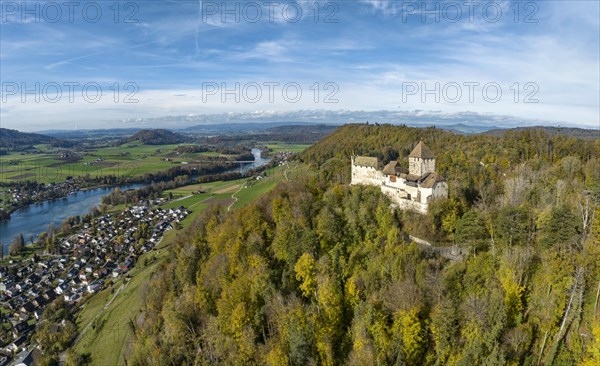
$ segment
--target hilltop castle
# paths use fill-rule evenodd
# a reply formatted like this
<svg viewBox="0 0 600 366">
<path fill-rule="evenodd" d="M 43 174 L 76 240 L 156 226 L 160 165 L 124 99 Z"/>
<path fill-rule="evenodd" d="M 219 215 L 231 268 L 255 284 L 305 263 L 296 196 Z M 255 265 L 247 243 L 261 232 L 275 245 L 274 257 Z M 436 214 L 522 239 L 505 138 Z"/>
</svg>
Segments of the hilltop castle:
<svg viewBox="0 0 600 366">
<path fill-rule="evenodd" d="M 435 156 L 423 142 L 420 142 L 408 156 L 409 164 L 408 172 L 399 166 L 398 161 L 392 161 L 380 170 L 378 159 L 374 157 L 352 156 L 352 175 L 351 184 L 358 184 L 380 186 L 382 192 L 390 197 L 393 203 L 402 209 L 411 209 L 423 213 L 427 213 L 429 202 L 435 198 L 448 198 L 448 187 L 443 177 L 435 172 Z"/>
</svg>

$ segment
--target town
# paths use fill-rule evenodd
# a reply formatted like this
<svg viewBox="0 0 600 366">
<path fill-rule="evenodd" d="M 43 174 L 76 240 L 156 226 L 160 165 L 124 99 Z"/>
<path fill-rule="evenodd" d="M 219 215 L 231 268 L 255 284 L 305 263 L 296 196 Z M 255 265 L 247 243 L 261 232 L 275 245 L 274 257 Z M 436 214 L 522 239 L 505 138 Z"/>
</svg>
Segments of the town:
<svg viewBox="0 0 600 366">
<path fill-rule="evenodd" d="M 64 197 L 81 189 L 84 186 L 80 180 L 69 179 L 63 182 L 51 183 L 46 184 L 31 182 L 26 182 L 12 186 L 4 187 L 0 187 L 0 220 L 9 218 L 12 211 L 25 206 L 31 203 L 52 199 Z"/>
<path fill-rule="evenodd" d="M 0 340 L 0 366 L 21 352 L 28 353 L 31 336 L 47 305 L 61 297 L 68 306 L 75 308 L 87 295 L 98 292 L 111 281 L 121 278 L 127 280 L 128 272 L 136 262 L 138 256 L 154 249 L 161 240 L 165 232 L 177 226 L 189 213 L 184 207 L 164 209 L 157 206 L 165 200 L 157 199 L 152 201 L 146 201 L 147 205 L 140 205 L 127 208 L 119 213 L 106 214 L 80 222 L 79 229 L 61 240 L 58 253 L 41 256 L 35 255 L 29 259 L 14 263 L 10 260 L 8 266 L 0 266 L 0 327 L 3 331 Z"/>
</svg>

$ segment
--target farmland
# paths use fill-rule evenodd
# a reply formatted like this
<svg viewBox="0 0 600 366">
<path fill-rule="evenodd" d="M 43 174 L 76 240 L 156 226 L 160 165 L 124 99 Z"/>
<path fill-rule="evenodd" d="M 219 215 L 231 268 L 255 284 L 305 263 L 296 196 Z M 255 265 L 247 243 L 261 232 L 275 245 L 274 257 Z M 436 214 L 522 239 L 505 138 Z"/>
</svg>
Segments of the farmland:
<svg viewBox="0 0 600 366">
<path fill-rule="evenodd" d="M 91 149 L 65 156 L 65 153 L 44 145 L 38 145 L 33 153 L 12 152 L 7 155 L 0 157 L 0 182 L 13 183 L 27 180 L 42 183 L 60 182 L 73 177 L 86 177 L 97 178 L 105 176 L 112 176 L 133 178 L 142 176 L 147 173 L 154 173 L 194 161 L 197 162 L 206 161 L 206 157 L 219 157 L 231 160 L 234 156 L 221 154 L 213 152 L 179 154 L 175 149 L 181 145 L 167 145 L 155 146 L 145 145 L 134 142 L 114 147 L 104 147 Z"/>
</svg>

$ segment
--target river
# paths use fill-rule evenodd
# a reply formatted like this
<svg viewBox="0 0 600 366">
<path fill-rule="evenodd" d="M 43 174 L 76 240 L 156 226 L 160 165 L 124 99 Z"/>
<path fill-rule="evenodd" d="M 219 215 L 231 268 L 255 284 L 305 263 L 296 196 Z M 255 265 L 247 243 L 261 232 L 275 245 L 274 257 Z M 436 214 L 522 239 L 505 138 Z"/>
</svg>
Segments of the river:
<svg viewBox="0 0 600 366">
<path fill-rule="evenodd" d="M 0 243 L 4 243 L 4 253 L 7 254 L 9 246 L 16 236 L 22 233 L 28 245 L 31 234 L 35 239 L 42 232 L 47 230 L 50 224 L 58 226 L 66 219 L 72 216 L 83 215 L 89 212 L 91 208 L 100 204 L 102 197 L 110 193 L 115 187 L 105 187 L 81 191 L 75 193 L 64 198 L 40 202 L 29 205 L 13 212 L 10 219 L 0 222 Z M 241 167 L 234 170 L 244 172 L 250 169 L 258 167 L 266 164 L 271 160 L 261 158 L 259 149 L 252 149 L 255 159 L 254 163 L 242 163 Z M 123 190 L 137 188 L 144 185 L 136 184 L 138 185 L 128 185 L 119 187 Z"/>
<path fill-rule="evenodd" d="M 261 155 L 261 150 L 254 147 L 251 151 L 254 156 L 254 162 L 252 163 L 243 163 L 241 169 L 240 173 L 244 173 L 249 170 L 252 169 L 260 167 L 269 163 L 271 159 L 269 158 L 262 158 Z"/>
<path fill-rule="evenodd" d="M 0 222 L 0 242 L 4 244 L 4 251 L 7 255 L 9 245 L 15 237 L 22 233 L 28 245 L 31 234 L 35 240 L 40 233 L 47 230 L 50 224 L 60 226 L 63 221 L 69 217 L 85 214 L 89 212 L 91 208 L 100 204 L 102 197 L 110 193 L 115 188 L 111 187 L 105 187 L 79 191 L 64 198 L 55 199 L 31 204 L 13 212 L 10 219 Z M 141 187 L 143 185 L 129 185 L 119 187 L 123 190 Z"/>
</svg>

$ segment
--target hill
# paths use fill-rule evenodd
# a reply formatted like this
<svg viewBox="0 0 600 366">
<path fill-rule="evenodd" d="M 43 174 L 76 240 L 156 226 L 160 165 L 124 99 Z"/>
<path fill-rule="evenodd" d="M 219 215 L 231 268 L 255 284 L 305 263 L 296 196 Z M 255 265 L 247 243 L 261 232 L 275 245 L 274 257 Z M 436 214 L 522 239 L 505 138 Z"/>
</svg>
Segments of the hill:
<svg viewBox="0 0 600 366">
<path fill-rule="evenodd" d="M 39 131 L 38 133 L 57 138 L 64 139 L 87 139 L 91 138 L 114 137 L 123 137 L 130 136 L 142 130 L 138 128 L 118 128 L 116 129 L 89 129 L 67 130 L 51 130 Z"/>
<path fill-rule="evenodd" d="M 289 125 L 272 127 L 261 132 L 250 135 L 257 141 L 280 141 L 290 143 L 312 144 L 319 141 L 334 131 L 339 126 L 331 125 L 301 124 L 303 125 Z"/>
<path fill-rule="evenodd" d="M 26 133 L 15 130 L 0 128 L 0 146 L 4 149 L 19 149 L 21 150 L 39 144 L 48 144 L 57 147 L 70 147 L 74 146 L 74 143 L 53 137 L 35 133 Z"/>
<path fill-rule="evenodd" d="M 458 133 L 467 134 L 472 134 L 483 133 L 490 130 L 502 130 L 504 129 L 494 126 L 490 126 L 468 125 L 464 124 L 460 124 L 446 125 L 437 125 L 437 127 L 450 131 Z"/>
<path fill-rule="evenodd" d="M 214 208 L 207 210 L 172 247 L 173 258 L 152 279 L 145 300 L 145 308 L 133 325 L 136 339 L 127 358 L 127 365 L 201 364 L 322 365 L 529 365 L 597 364 L 594 354 L 600 341 L 597 300 L 600 277 L 600 221 L 600 171 L 600 142 L 531 130 L 507 132 L 504 136 L 462 135 L 433 128 L 424 129 L 366 124 L 343 126 L 301 154 L 301 159 L 314 168 L 297 175 L 237 212 Z M 390 202 L 376 187 L 347 185 L 351 154 L 368 154 L 384 160 L 406 155 L 422 139 L 437 156 L 438 169 L 447 176 L 451 198 L 432 202 L 427 215 L 390 209 Z M 435 252 L 450 249 L 455 245 L 469 253 L 458 259 L 448 260 Z M 409 235 L 427 239 L 435 246 L 410 242 Z"/>
<path fill-rule="evenodd" d="M 256 133 L 263 132 L 270 129 L 283 126 L 288 126 L 292 125 L 297 126 L 308 126 L 315 125 L 315 123 L 305 122 L 274 122 L 254 123 L 251 122 L 247 123 L 232 123 L 210 124 L 202 124 L 181 129 L 182 132 L 213 135 L 214 134 L 237 134 Z"/>
<path fill-rule="evenodd" d="M 492 129 L 488 131 L 483 132 L 482 134 L 493 136 L 501 136 L 505 135 L 509 131 L 542 131 L 547 134 L 552 136 L 557 135 L 562 135 L 571 137 L 575 138 L 588 139 L 600 139 L 600 129 L 587 129 L 567 127 L 533 126 L 535 127 L 521 127 L 509 129 Z"/>
<path fill-rule="evenodd" d="M 238 130 L 234 133 L 234 129 L 228 131 L 220 129 L 209 136 L 197 137 L 197 141 L 209 144 L 221 144 L 234 142 L 252 144 L 262 144 L 266 141 L 275 141 L 293 144 L 312 144 L 320 140 L 335 130 L 338 127 L 334 125 L 314 124 L 302 124 L 300 125 L 288 125 L 271 127 L 258 130 L 254 129 Z"/>
<path fill-rule="evenodd" d="M 384 163 L 397 159 L 404 161 L 417 143 L 422 140 L 437 156 L 438 171 L 443 175 L 457 180 L 461 188 L 466 182 L 462 177 L 466 172 L 459 167 L 468 168 L 470 172 L 483 164 L 494 164 L 496 170 L 488 169 L 495 175 L 503 173 L 532 158 L 554 161 L 560 157 L 575 155 L 584 161 L 600 154 L 600 140 L 580 139 L 564 135 L 552 135 L 542 129 L 508 129 L 498 136 L 483 134 L 473 135 L 459 134 L 438 128 L 414 128 L 403 126 L 363 124 L 360 125 L 344 125 L 305 151 L 300 158 L 323 171 L 343 178 L 343 182 L 349 182 L 350 166 L 349 160 L 352 155 L 367 155 L 377 157 Z"/>
<path fill-rule="evenodd" d="M 136 133 L 130 137 L 126 139 L 122 140 L 120 144 L 137 141 L 147 145 L 160 145 L 175 144 L 187 142 L 191 141 L 191 139 L 184 135 L 167 130 L 161 129 L 153 129 L 151 130 L 142 130 Z"/>
<path fill-rule="evenodd" d="M 339 126 L 335 125 L 323 124 L 302 124 L 298 125 L 294 124 L 290 125 L 277 126 L 266 129 L 264 133 L 283 134 L 289 134 L 293 133 L 304 134 L 328 134 L 336 130 Z"/>
</svg>

